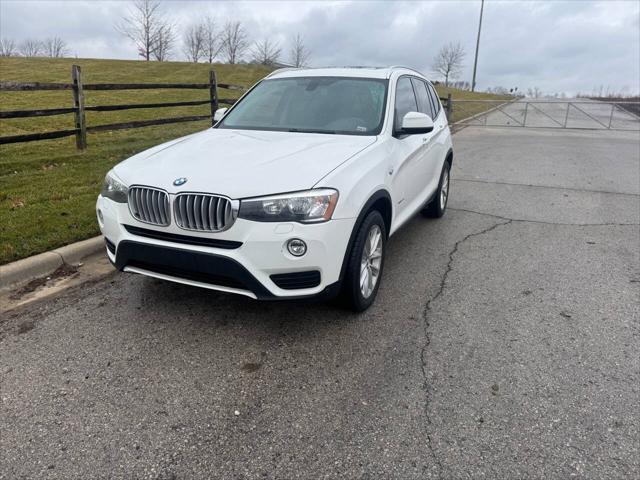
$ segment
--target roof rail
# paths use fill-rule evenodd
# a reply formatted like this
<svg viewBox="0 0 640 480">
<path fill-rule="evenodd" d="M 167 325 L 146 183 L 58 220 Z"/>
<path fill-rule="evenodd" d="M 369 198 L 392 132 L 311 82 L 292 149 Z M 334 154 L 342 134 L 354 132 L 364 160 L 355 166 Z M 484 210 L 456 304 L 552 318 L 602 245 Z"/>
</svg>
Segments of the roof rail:
<svg viewBox="0 0 640 480">
<path fill-rule="evenodd" d="M 399 65 L 389 66 L 389 70 L 402 69 L 410 70 L 419 74 L 425 77 L 426 79 L 426 75 L 416 69 L 410 67 Z"/>
<path fill-rule="evenodd" d="M 275 70 L 268 74 L 265 78 L 268 78 L 278 73 L 281 73 L 287 71 L 295 70 L 299 70 L 301 68 L 295 67 L 283 67 L 285 68 L 280 68 Z"/>
<path fill-rule="evenodd" d="M 323 68 L 334 68 L 355 69 L 369 69 L 376 70 L 385 69 L 389 67 L 382 66 L 378 66 L 358 65 L 345 65 L 343 66 L 334 66 L 320 67 Z"/>
<path fill-rule="evenodd" d="M 412 71 L 426 78 L 428 78 L 423 73 L 413 68 L 400 65 L 394 65 L 389 67 L 371 66 L 333 66 L 311 67 L 288 67 L 282 68 L 275 70 L 264 78 L 268 78 L 272 76 L 283 72 L 295 70 L 302 70 L 325 69 L 347 68 L 358 69 L 386 69 L 390 72 L 397 69 L 403 69 Z"/>
</svg>

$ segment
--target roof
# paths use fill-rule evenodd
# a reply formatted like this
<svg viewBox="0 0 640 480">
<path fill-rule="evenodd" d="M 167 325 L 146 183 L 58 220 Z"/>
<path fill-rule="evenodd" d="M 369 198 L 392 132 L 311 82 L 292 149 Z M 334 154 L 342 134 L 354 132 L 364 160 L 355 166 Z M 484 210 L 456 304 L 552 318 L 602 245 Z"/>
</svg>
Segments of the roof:
<svg viewBox="0 0 640 480">
<path fill-rule="evenodd" d="M 417 74 L 423 76 L 419 71 L 410 68 L 398 66 L 382 67 L 354 66 L 347 66 L 343 67 L 302 68 L 286 68 L 277 70 L 271 73 L 267 78 L 284 78 L 320 76 L 338 76 L 388 79 L 394 71 L 402 70 L 408 73 Z"/>
</svg>

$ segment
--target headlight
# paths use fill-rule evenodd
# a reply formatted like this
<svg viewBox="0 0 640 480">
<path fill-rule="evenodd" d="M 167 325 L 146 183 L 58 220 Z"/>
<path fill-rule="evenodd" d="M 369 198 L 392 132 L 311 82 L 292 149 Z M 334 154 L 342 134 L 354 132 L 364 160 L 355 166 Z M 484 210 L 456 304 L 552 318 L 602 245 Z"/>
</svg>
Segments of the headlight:
<svg viewBox="0 0 640 480">
<path fill-rule="evenodd" d="M 296 193 L 241 200 L 238 217 L 249 220 L 268 222 L 294 221 L 307 223 L 327 221 L 331 218 L 338 199 L 338 191 L 330 189 L 319 189 Z"/>
<path fill-rule="evenodd" d="M 110 171 L 106 176 L 102 186 L 101 195 L 114 201 L 120 203 L 127 203 L 127 199 L 128 189 L 123 183 L 116 179 L 115 175 Z"/>
</svg>

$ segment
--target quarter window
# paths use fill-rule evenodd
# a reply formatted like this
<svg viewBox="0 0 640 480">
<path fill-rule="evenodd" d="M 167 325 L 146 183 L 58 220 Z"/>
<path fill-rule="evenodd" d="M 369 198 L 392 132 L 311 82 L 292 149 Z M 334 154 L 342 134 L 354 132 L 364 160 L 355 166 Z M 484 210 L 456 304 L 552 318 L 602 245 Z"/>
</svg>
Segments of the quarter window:
<svg viewBox="0 0 640 480">
<path fill-rule="evenodd" d="M 418 109 L 413 88 L 409 77 L 403 77 L 398 80 L 396 88 L 395 113 L 395 125 L 396 129 L 399 129 L 402 123 L 402 119 L 408 112 L 413 111 L 417 113 Z"/>
<path fill-rule="evenodd" d="M 432 85 L 428 86 L 430 94 L 435 110 L 434 115 L 434 120 L 440 111 L 441 107 L 441 106 L 439 98 L 437 94 L 437 93 Z"/>
</svg>

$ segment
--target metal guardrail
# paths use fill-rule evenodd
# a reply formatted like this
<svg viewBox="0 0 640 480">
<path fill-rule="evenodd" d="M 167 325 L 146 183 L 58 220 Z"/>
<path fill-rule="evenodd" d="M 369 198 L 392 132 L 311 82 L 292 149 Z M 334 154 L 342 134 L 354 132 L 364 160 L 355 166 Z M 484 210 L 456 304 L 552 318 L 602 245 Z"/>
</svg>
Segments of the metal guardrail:
<svg viewBox="0 0 640 480">
<path fill-rule="evenodd" d="M 596 129 L 640 131 L 640 102 L 626 101 L 613 101 L 615 102 L 572 100 L 565 101 L 551 100 L 516 100 L 508 102 L 501 100 L 454 100 L 452 104 L 453 122 L 463 126 L 486 126 L 540 128 L 586 129 Z"/>
</svg>

